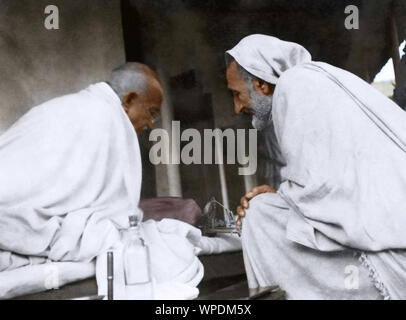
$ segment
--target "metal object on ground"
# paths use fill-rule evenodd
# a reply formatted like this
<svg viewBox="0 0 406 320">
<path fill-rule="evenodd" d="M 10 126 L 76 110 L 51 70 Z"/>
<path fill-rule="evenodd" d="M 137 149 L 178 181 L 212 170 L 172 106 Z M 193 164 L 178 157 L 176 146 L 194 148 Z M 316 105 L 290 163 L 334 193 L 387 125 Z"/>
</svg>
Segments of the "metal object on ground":
<svg viewBox="0 0 406 320">
<path fill-rule="evenodd" d="M 275 297 L 273 298 L 278 298 L 283 295 L 284 296 L 284 291 L 281 290 L 279 286 L 268 286 L 266 287 L 260 287 L 253 289 L 249 289 L 250 293 L 249 294 L 248 300 L 261 300 L 272 295 Z M 278 294 L 278 296 L 277 293 L 281 293 L 282 295 Z"/>
<path fill-rule="evenodd" d="M 114 272 L 114 262 L 113 253 L 112 251 L 108 251 L 107 254 L 107 300 L 113 300 L 113 290 Z"/>
<path fill-rule="evenodd" d="M 103 295 L 95 295 L 91 296 L 88 296 L 71 299 L 74 300 L 102 300 L 106 297 Z"/>
<path fill-rule="evenodd" d="M 237 234 L 241 237 L 241 227 L 236 224 L 236 218 L 233 212 L 225 207 L 213 197 L 209 201 L 204 207 L 203 212 L 204 220 L 202 228 L 204 234 L 215 234 L 222 233 Z"/>
</svg>

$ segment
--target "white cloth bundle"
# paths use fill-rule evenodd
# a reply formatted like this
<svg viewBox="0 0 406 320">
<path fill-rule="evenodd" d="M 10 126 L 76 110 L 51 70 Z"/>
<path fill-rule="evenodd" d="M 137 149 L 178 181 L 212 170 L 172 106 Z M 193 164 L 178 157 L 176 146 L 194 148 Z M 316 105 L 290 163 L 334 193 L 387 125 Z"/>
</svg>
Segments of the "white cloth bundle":
<svg viewBox="0 0 406 320">
<path fill-rule="evenodd" d="M 199 249 L 196 247 L 199 243 L 201 238 L 201 234 L 200 230 L 190 225 L 183 222 L 171 219 L 164 219 L 159 222 L 151 220 L 142 223 L 140 227 L 140 232 L 142 236 L 149 248 L 151 259 L 151 270 L 155 285 L 155 299 L 193 299 L 197 297 L 199 292 L 196 287 L 203 277 L 203 266 L 196 255 Z M 116 243 L 113 251 L 114 255 L 114 299 L 126 299 L 132 297 L 126 297 L 126 290 L 124 280 L 123 258 L 122 256 L 123 242 Z M 98 257 L 96 265 L 96 275 L 99 295 L 107 295 L 107 271 L 106 252 Z"/>
<path fill-rule="evenodd" d="M 155 284 L 155 299 L 162 300 L 194 299 L 200 294 L 196 287 L 202 279 L 204 273 L 203 266 L 196 255 L 209 254 L 218 254 L 224 252 L 238 251 L 242 249 L 241 240 L 237 235 L 223 235 L 211 238 L 203 237 L 200 230 L 186 223 L 172 219 L 164 219 L 159 222 L 149 220 L 141 224 L 141 234 L 149 247 L 151 256 L 151 269 Z M 123 243 L 119 242 L 114 249 L 114 299 L 126 299 L 126 293 L 123 275 L 122 256 Z M 98 257 L 96 265 L 96 273 L 99 295 L 107 295 L 107 269 L 106 252 Z"/>
</svg>

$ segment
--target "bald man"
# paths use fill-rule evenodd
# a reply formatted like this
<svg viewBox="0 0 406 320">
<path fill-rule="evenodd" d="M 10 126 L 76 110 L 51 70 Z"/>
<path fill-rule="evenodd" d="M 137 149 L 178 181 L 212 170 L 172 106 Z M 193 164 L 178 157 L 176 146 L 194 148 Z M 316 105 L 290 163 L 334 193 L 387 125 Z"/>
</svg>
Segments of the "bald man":
<svg viewBox="0 0 406 320">
<path fill-rule="evenodd" d="M 31 109 L 0 137 L 0 272 L 31 264 L 34 256 L 36 263 L 49 259 L 53 261 L 89 261 L 111 245 L 114 237 L 119 237 L 117 227 L 128 227 L 128 216 L 137 213 L 141 184 L 141 162 L 137 134 L 148 128 L 152 128 L 160 110 L 163 98 L 163 89 L 157 76 L 148 66 L 138 63 L 128 63 L 113 71 L 108 81 L 94 84 L 80 92 L 53 99 Z"/>
<path fill-rule="evenodd" d="M 138 63 L 128 63 L 112 71 L 111 77 L 107 82 L 119 97 L 122 103 L 122 105 L 137 133 L 142 133 L 147 127 L 153 129 L 155 118 L 159 115 L 163 98 L 163 90 L 160 82 L 155 72 L 151 70 L 148 66 Z"/>
</svg>

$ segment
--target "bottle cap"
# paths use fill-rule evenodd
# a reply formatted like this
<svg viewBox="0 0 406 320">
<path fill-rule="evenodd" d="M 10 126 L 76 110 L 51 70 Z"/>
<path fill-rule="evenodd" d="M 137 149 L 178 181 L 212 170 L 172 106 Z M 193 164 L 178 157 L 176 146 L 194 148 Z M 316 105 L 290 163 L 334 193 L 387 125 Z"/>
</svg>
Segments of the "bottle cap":
<svg viewBox="0 0 406 320">
<path fill-rule="evenodd" d="M 138 225 L 138 217 L 135 215 L 130 215 L 129 217 L 129 221 L 130 227 L 134 227 Z"/>
</svg>

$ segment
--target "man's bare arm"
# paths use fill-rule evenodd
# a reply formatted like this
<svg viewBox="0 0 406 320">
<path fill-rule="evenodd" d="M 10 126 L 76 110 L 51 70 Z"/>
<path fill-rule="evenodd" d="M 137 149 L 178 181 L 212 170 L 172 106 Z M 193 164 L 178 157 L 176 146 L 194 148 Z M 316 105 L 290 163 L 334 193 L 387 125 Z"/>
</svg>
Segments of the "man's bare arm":
<svg viewBox="0 0 406 320">
<path fill-rule="evenodd" d="M 245 209 L 249 209 L 249 201 L 252 199 L 256 196 L 263 193 L 276 193 L 276 190 L 271 187 L 268 185 L 260 185 L 262 186 L 257 186 L 252 189 L 240 199 L 240 204 L 237 208 L 238 219 L 237 220 L 237 225 L 240 226 L 242 225 L 242 220 L 241 220 L 246 214 Z"/>
</svg>

